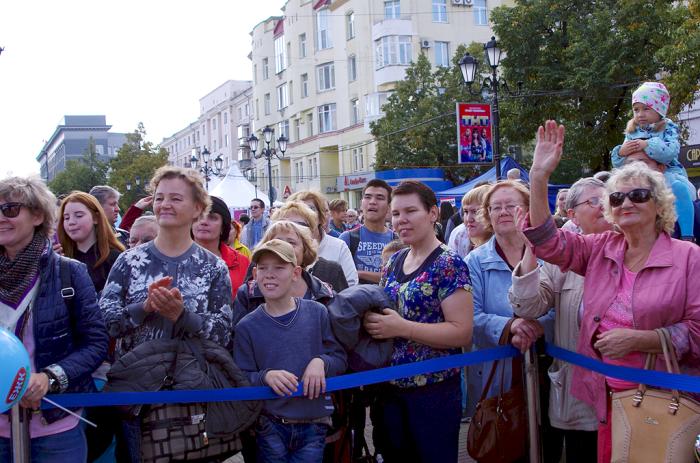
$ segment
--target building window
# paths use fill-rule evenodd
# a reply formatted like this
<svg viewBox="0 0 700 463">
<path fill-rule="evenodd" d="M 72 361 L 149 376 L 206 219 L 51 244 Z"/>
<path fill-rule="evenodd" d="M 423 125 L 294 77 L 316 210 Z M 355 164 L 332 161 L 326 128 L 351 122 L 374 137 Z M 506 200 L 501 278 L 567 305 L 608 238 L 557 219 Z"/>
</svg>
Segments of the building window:
<svg viewBox="0 0 700 463">
<path fill-rule="evenodd" d="M 309 93 L 308 88 L 308 74 L 302 74 L 301 77 L 301 98 L 305 98 L 307 97 Z"/>
<path fill-rule="evenodd" d="M 262 76 L 263 80 L 267 80 L 269 77 L 269 75 L 268 58 L 263 58 L 262 63 Z"/>
<path fill-rule="evenodd" d="M 350 115 L 351 125 L 353 125 L 359 123 L 360 119 L 359 98 L 355 98 L 350 100 Z"/>
<path fill-rule="evenodd" d="M 224 147 L 228 147 L 229 145 L 229 135 L 227 134 L 225 134 L 224 139 Z"/>
<path fill-rule="evenodd" d="M 301 132 L 300 125 L 301 120 L 298 118 L 294 120 L 294 133 L 295 135 L 294 140 L 297 141 L 301 139 Z"/>
<path fill-rule="evenodd" d="M 385 36 L 375 41 L 376 47 L 376 69 L 391 65 L 408 65 L 412 59 L 412 55 L 411 36 Z"/>
<path fill-rule="evenodd" d="M 348 57 L 348 78 L 349 82 L 354 82 L 357 78 L 357 73 L 356 56 L 352 55 Z"/>
<path fill-rule="evenodd" d="M 346 36 L 347 40 L 349 40 L 355 37 L 355 29 L 354 12 L 350 12 L 346 14 Z"/>
<path fill-rule="evenodd" d="M 238 107 L 237 110 L 239 122 L 243 117 L 243 114 L 242 107 Z"/>
<path fill-rule="evenodd" d="M 439 23 L 447 23 L 447 0 L 432 0 L 432 21 Z"/>
<path fill-rule="evenodd" d="M 306 118 L 307 116 L 307 132 L 309 137 L 313 136 L 314 135 L 313 124 L 313 112 L 308 112 Z"/>
<path fill-rule="evenodd" d="M 250 107 L 249 103 L 246 103 L 244 106 L 244 116 L 247 117 L 250 115 Z"/>
<path fill-rule="evenodd" d="M 278 130 L 279 136 L 280 136 L 284 135 L 289 141 L 289 120 L 285 120 L 278 123 Z"/>
<path fill-rule="evenodd" d="M 436 41 L 434 42 L 435 60 L 435 66 L 448 67 L 450 66 L 449 46 L 449 42 L 444 42 Z"/>
<path fill-rule="evenodd" d="M 268 93 L 264 95 L 264 113 L 265 115 L 269 115 L 270 113 L 270 94 Z"/>
<path fill-rule="evenodd" d="M 303 166 L 303 161 L 300 161 L 295 163 L 295 172 L 296 182 L 299 183 L 303 182 L 304 171 Z"/>
<path fill-rule="evenodd" d="M 286 49 L 285 45 L 284 36 L 279 36 L 274 40 L 275 58 L 275 73 L 279 73 L 285 70 L 286 66 Z"/>
<path fill-rule="evenodd" d="M 326 49 L 332 48 L 332 44 L 330 32 L 329 27 L 329 20 L 330 16 L 328 8 L 325 8 L 318 10 L 316 18 L 317 40 L 317 49 L 321 50 Z"/>
<path fill-rule="evenodd" d="M 319 133 L 324 133 L 336 130 L 336 104 L 334 103 L 322 105 L 318 107 L 319 127 Z"/>
<path fill-rule="evenodd" d="M 255 102 L 255 106 L 256 120 L 259 120 L 259 113 L 260 115 L 259 108 L 259 99 L 256 99 Z"/>
<path fill-rule="evenodd" d="M 364 156 L 362 147 L 352 148 L 352 155 L 353 171 L 357 172 L 358 171 L 364 171 Z"/>
<path fill-rule="evenodd" d="M 223 112 L 223 121 L 224 125 L 227 125 L 228 123 L 228 112 Z"/>
<path fill-rule="evenodd" d="M 216 130 L 217 128 L 217 123 L 216 119 L 212 119 L 212 130 Z"/>
<path fill-rule="evenodd" d="M 307 55 L 306 33 L 303 33 L 299 35 L 299 57 L 304 59 Z"/>
<path fill-rule="evenodd" d="M 282 110 L 288 106 L 287 89 L 287 84 L 285 83 L 277 87 L 277 109 Z"/>
<path fill-rule="evenodd" d="M 255 63 L 253 66 L 253 80 L 256 85 L 258 83 L 257 78 L 257 66 Z"/>
<path fill-rule="evenodd" d="M 289 105 L 293 104 L 293 81 L 290 80 L 287 85 L 288 89 L 288 101 Z"/>
<path fill-rule="evenodd" d="M 335 88 L 334 67 L 334 62 L 319 65 L 317 68 L 318 82 L 318 92 L 330 90 Z"/>
<path fill-rule="evenodd" d="M 384 1 L 385 19 L 400 19 L 400 0 L 388 0 L 390 1 Z"/>
<path fill-rule="evenodd" d="M 486 0 L 474 0 L 473 8 L 474 20 L 475 25 L 481 25 L 488 26 L 488 15 L 487 4 Z"/>
<path fill-rule="evenodd" d="M 213 151 L 217 151 L 218 147 L 217 149 L 217 140 L 213 140 Z"/>
</svg>

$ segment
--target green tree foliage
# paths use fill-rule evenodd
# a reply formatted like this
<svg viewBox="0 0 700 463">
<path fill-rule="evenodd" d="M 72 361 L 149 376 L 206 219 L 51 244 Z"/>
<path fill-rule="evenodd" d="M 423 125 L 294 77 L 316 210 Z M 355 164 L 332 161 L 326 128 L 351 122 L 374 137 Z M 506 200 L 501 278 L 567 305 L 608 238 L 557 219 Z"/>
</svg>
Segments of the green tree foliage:
<svg viewBox="0 0 700 463">
<path fill-rule="evenodd" d="M 87 148 L 81 160 L 67 160 L 65 169 L 56 175 L 47 185 L 56 196 L 64 195 L 73 191 L 81 191 L 88 192 L 93 186 L 106 183 L 108 168 L 108 164 L 100 160 L 96 148 L 94 140 L 90 137 Z"/>
<path fill-rule="evenodd" d="M 514 7 L 495 8 L 491 16 L 500 44 L 507 54 L 502 63 L 503 74 L 509 82 L 523 81 L 527 95 L 520 98 L 504 98 L 501 107 L 501 133 L 512 142 L 522 143 L 532 139 L 538 125 L 546 119 L 555 119 L 566 125 L 567 137 L 564 160 L 553 181 L 573 181 L 588 170 L 609 168 L 609 151 L 624 140 L 622 133 L 631 113 L 631 92 L 643 81 L 656 80 L 659 75 L 669 88 L 672 104 L 669 115 L 672 119 L 682 105 L 689 103 L 697 90 L 700 65 L 700 8 L 698 0 L 687 2 L 672 2 L 665 0 L 517 0 Z"/>
<path fill-rule="evenodd" d="M 385 116 L 371 124 L 372 134 L 377 140 L 377 148 L 375 168 L 378 170 L 399 168 L 439 166 L 444 168 L 447 179 L 459 183 L 478 172 L 478 168 L 470 168 L 460 167 L 457 162 L 455 105 L 459 101 L 481 102 L 479 97 L 470 96 L 463 83 L 461 72 L 456 64 L 468 48 L 461 46 L 456 51 L 452 66 L 448 68 L 440 67 L 433 70 L 427 57 L 421 53 L 416 62 L 407 67 L 405 79 L 397 84 L 396 88 L 383 107 Z M 479 47 L 475 44 L 474 48 L 469 49 L 473 52 Z M 482 51 L 477 57 L 484 56 Z"/>
<path fill-rule="evenodd" d="M 166 150 L 154 145 L 145 139 L 146 133 L 143 123 L 139 123 L 138 127 L 133 133 L 127 134 L 127 141 L 118 151 L 117 155 L 110 162 L 110 174 L 108 184 L 122 193 L 120 200 L 120 207 L 125 210 L 139 199 L 147 195 L 147 185 L 156 169 L 166 164 L 168 156 Z M 136 186 L 136 179 L 137 175 L 141 180 L 140 188 Z M 129 192 L 126 187 L 127 181 L 133 186 Z"/>
</svg>

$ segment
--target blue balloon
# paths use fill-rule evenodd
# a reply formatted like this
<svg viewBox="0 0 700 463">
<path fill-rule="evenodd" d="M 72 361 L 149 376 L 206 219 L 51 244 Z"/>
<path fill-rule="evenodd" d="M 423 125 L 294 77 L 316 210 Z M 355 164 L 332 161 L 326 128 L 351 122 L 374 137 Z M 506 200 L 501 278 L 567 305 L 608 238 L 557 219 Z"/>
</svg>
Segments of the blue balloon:
<svg viewBox="0 0 700 463">
<path fill-rule="evenodd" d="M 0 326 L 0 413 L 9 409 L 21 399 L 25 392 L 28 386 L 31 369 L 29 356 L 22 342 L 13 334 Z"/>
</svg>

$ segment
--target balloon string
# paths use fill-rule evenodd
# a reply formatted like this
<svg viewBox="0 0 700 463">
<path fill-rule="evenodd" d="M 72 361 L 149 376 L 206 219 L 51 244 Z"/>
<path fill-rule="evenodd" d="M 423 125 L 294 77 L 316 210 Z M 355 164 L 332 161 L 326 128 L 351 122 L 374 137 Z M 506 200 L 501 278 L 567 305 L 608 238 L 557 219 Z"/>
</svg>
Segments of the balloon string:
<svg viewBox="0 0 700 463">
<path fill-rule="evenodd" d="M 73 412 L 72 411 L 67 409 L 53 401 L 45 397 L 41 399 L 71 415 L 88 424 L 96 428 L 98 428 L 96 424 Z"/>
</svg>

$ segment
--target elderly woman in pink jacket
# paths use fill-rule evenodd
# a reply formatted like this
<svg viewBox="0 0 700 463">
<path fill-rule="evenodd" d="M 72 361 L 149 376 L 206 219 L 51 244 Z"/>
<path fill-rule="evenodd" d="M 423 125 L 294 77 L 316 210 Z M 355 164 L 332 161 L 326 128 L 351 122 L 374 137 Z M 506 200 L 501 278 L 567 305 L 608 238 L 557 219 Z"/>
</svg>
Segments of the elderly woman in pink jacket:
<svg viewBox="0 0 700 463">
<path fill-rule="evenodd" d="M 546 204 L 548 179 L 560 162 L 564 138 L 564 127 L 548 120 L 544 127 L 539 128 L 532 167 L 530 172 L 531 192 L 529 216 L 531 228 L 524 233 L 533 245 L 536 256 L 557 265 L 564 271 L 570 270 L 585 276 L 580 331 L 577 347 L 578 352 L 610 364 L 642 368 L 647 352 L 661 353 L 660 339 L 654 329 L 664 327 L 668 328 L 683 374 L 700 374 L 700 291 L 697 286 L 697 277 L 700 273 L 700 248 L 691 243 L 675 240 L 670 237 L 676 219 L 672 193 L 665 184 L 663 176 L 640 163 L 631 163 L 615 171 L 606 184 L 604 202 L 605 216 L 616 226 L 616 230 L 598 234 L 581 235 L 556 228 Z M 593 406 L 600 423 L 598 439 L 598 462 L 609 462 L 611 451 L 609 392 L 636 388 L 635 384 L 602 375 L 576 367 L 571 391 L 575 397 Z M 657 369 L 662 369 L 661 363 L 657 363 Z"/>
</svg>

